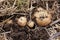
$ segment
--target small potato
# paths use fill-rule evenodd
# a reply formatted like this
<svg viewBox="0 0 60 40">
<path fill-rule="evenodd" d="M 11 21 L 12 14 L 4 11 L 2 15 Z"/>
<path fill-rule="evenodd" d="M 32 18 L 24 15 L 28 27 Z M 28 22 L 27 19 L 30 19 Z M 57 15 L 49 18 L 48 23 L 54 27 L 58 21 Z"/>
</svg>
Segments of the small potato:
<svg viewBox="0 0 60 40">
<path fill-rule="evenodd" d="M 17 21 L 18 25 L 23 26 L 25 26 L 27 22 L 27 18 L 22 16 L 23 17 L 20 17 Z"/>
<path fill-rule="evenodd" d="M 27 24 L 30 28 L 33 28 L 34 27 L 34 23 L 31 19 Z"/>
</svg>

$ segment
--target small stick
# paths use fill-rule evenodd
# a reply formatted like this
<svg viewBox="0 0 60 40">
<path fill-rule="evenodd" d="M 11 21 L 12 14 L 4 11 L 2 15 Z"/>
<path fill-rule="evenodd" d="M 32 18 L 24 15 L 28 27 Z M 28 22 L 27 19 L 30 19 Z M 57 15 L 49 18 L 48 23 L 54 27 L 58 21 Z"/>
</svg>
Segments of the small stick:
<svg viewBox="0 0 60 40">
<path fill-rule="evenodd" d="M 17 0 L 15 0 L 13 5 L 12 7 L 13 9 L 15 5 Z"/>
<path fill-rule="evenodd" d="M 60 19 L 59 19 L 55 21 L 50 24 L 51 27 L 52 25 L 58 23 L 60 20 Z"/>
<path fill-rule="evenodd" d="M 46 1 L 46 10 L 48 10 L 48 1 Z"/>
<path fill-rule="evenodd" d="M 47 30 L 47 28 L 44 28 L 48 34 L 50 37 L 50 34 Z"/>
<path fill-rule="evenodd" d="M 0 34 L 4 34 L 11 33 L 11 31 L 6 32 L 0 33 Z"/>
<path fill-rule="evenodd" d="M 4 39 L 7 40 L 8 40 L 5 33 L 4 34 Z"/>
<path fill-rule="evenodd" d="M 1 24 L 3 28 L 4 23 L 11 19 L 13 16 L 0 23 L 0 26 Z"/>
</svg>

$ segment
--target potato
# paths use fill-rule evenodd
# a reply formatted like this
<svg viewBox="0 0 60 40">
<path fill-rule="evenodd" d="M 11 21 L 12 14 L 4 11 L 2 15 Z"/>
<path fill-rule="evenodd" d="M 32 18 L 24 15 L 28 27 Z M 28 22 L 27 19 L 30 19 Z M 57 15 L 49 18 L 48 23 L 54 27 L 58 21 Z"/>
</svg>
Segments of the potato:
<svg viewBox="0 0 60 40">
<path fill-rule="evenodd" d="M 29 20 L 27 24 L 30 28 L 33 28 L 34 26 L 34 21 L 30 20 Z"/>
<path fill-rule="evenodd" d="M 38 25 L 43 26 L 44 26 L 48 25 L 51 21 L 52 16 L 51 15 L 50 13 L 42 8 L 37 8 L 37 10 L 34 14 L 35 18 L 36 16 L 36 21 Z"/>
<path fill-rule="evenodd" d="M 27 21 L 27 18 L 25 17 L 20 17 L 17 21 L 18 25 L 22 26 L 22 27 L 26 25 Z"/>
</svg>

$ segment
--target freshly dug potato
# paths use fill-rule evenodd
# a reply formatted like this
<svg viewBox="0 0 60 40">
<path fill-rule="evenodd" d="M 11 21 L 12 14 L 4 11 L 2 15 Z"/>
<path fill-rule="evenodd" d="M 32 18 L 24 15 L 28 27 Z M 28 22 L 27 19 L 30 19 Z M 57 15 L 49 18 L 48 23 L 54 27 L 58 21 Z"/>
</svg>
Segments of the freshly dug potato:
<svg viewBox="0 0 60 40">
<path fill-rule="evenodd" d="M 37 8 L 37 10 L 34 14 L 34 17 L 36 17 L 36 21 L 38 25 L 43 26 L 44 26 L 48 25 L 51 21 L 52 16 L 51 15 L 51 14 L 47 12 L 49 11 L 47 11 L 42 8 Z"/>
<path fill-rule="evenodd" d="M 25 26 L 27 22 L 27 18 L 22 16 L 23 17 L 21 17 L 17 20 L 17 24 L 23 27 L 24 26 Z"/>
<path fill-rule="evenodd" d="M 28 21 L 27 25 L 31 28 L 35 27 L 34 26 L 34 21 L 30 20 L 31 21 Z"/>
</svg>

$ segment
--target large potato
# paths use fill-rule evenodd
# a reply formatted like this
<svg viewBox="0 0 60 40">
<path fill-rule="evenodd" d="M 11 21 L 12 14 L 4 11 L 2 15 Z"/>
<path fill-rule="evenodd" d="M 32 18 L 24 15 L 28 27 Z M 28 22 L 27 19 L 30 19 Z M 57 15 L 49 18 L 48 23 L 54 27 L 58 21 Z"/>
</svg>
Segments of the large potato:
<svg viewBox="0 0 60 40">
<path fill-rule="evenodd" d="M 37 8 L 37 10 L 34 14 L 34 17 L 36 17 L 36 21 L 38 25 L 43 26 L 44 26 L 48 25 L 51 21 L 51 17 L 52 17 L 50 13 L 47 12 L 49 11 L 47 11 L 42 8 Z"/>
</svg>

